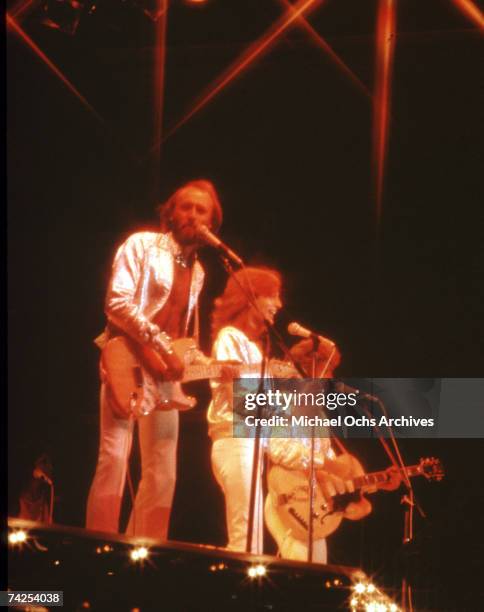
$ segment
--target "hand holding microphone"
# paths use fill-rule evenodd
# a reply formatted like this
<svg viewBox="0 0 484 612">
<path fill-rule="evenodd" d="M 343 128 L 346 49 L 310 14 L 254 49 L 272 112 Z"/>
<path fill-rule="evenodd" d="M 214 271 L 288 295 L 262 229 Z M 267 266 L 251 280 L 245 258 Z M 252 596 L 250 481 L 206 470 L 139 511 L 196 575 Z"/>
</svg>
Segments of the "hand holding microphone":
<svg viewBox="0 0 484 612">
<path fill-rule="evenodd" d="M 293 322 L 288 325 L 288 331 L 291 335 L 295 335 L 306 339 L 295 344 L 290 351 L 292 356 L 296 361 L 301 362 L 306 369 L 310 367 L 312 356 L 316 355 L 316 359 L 320 364 L 325 362 L 323 369 L 325 377 L 332 377 L 334 369 L 338 366 L 341 360 L 341 356 L 334 342 L 305 328 L 298 323 Z"/>
<path fill-rule="evenodd" d="M 335 343 L 331 340 L 320 335 L 318 335 L 296 322 L 291 322 L 288 326 L 287 330 L 289 334 L 300 337 L 305 338 L 310 338 L 324 344 L 329 347 L 336 347 Z"/>
</svg>

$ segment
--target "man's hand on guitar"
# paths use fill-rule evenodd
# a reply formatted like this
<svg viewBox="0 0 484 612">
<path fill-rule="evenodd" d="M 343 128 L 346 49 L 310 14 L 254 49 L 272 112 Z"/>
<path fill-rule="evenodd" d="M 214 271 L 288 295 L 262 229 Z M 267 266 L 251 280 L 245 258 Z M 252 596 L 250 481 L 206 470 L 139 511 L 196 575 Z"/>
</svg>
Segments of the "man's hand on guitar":
<svg viewBox="0 0 484 612">
<path fill-rule="evenodd" d="M 364 475 L 364 470 L 360 462 L 353 456 L 349 454 L 343 454 L 334 459 L 327 459 L 324 468 L 324 478 L 319 482 L 326 497 L 325 490 L 323 486 L 328 477 L 331 477 L 332 487 L 336 487 L 339 493 L 350 493 L 354 492 L 353 478 Z M 350 502 L 344 511 L 344 517 L 351 520 L 358 520 L 369 514 L 372 509 L 371 503 L 362 495 L 358 501 Z M 329 492 L 332 488 L 325 487 Z"/>
<path fill-rule="evenodd" d="M 241 362 L 233 361 L 228 362 L 225 364 L 222 362 L 213 359 L 213 363 L 221 366 L 220 373 L 220 381 L 225 383 L 230 382 L 240 377 L 240 367 L 242 364 Z"/>
<path fill-rule="evenodd" d="M 166 364 L 167 368 L 163 374 L 164 379 L 168 381 L 175 381 L 182 380 L 183 376 L 184 368 L 184 364 L 174 351 L 163 355 L 163 359 Z"/>
<path fill-rule="evenodd" d="M 378 485 L 379 489 L 390 491 L 398 489 L 401 483 L 402 477 L 399 469 L 395 467 L 391 467 L 386 470 L 387 481 Z"/>
<path fill-rule="evenodd" d="M 339 477 L 322 469 L 318 474 L 318 480 L 324 497 L 328 500 L 335 496 L 354 492 L 354 487 L 350 481 L 346 481 Z"/>
<path fill-rule="evenodd" d="M 370 514 L 372 510 L 372 506 L 368 499 L 362 496 L 360 500 L 356 502 L 351 502 L 346 508 L 344 512 L 344 517 L 350 520 L 358 520 Z"/>
</svg>

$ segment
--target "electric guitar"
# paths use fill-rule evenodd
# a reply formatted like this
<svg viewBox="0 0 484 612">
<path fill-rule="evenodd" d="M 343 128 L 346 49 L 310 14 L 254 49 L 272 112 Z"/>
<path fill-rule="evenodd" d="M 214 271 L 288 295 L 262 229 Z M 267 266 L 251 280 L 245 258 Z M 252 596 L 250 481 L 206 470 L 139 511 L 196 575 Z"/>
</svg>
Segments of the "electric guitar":
<svg viewBox="0 0 484 612">
<path fill-rule="evenodd" d="M 272 465 L 268 475 L 268 495 L 265 507 L 265 516 L 268 527 L 277 542 L 285 536 L 278 532 L 275 525 L 280 522 L 284 527 L 284 535 L 289 529 L 293 538 L 306 542 L 308 538 L 309 528 L 309 515 L 310 487 L 307 472 L 287 469 L 278 465 Z M 389 469 L 367 474 L 351 479 L 356 492 L 335 495 L 327 500 L 323 494 L 320 486 L 316 482 L 313 491 L 313 536 L 314 540 L 323 538 L 334 532 L 339 526 L 344 517 L 344 511 L 350 502 L 359 500 L 361 493 L 373 493 L 390 480 Z M 422 458 L 418 465 L 404 467 L 407 477 L 423 476 L 428 480 L 440 481 L 444 476 L 443 466 L 438 458 Z M 280 519 L 275 523 L 272 519 L 274 514 Z M 320 470 L 317 479 L 323 477 Z"/>
<path fill-rule="evenodd" d="M 224 367 L 231 364 L 239 376 L 249 375 L 260 376 L 260 364 L 242 365 L 238 362 L 226 361 L 213 361 L 203 364 L 195 361 L 208 361 L 192 338 L 182 338 L 172 341 L 171 346 L 175 354 L 185 364 L 183 379 L 177 382 L 162 380 L 168 366 L 160 354 L 153 349 L 139 344 L 122 335 L 111 339 L 103 349 L 101 357 L 101 367 L 113 408 L 118 417 L 123 418 L 146 416 L 154 410 L 169 410 L 174 409 L 185 411 L 194 408 L 196 402 L 195 398 L 186 395 L 181 387 L 182 383 L 205 379 L 220 377 Z M 282 361 L 270 360 L 270 372 L 274 377 L 287 378 L 298 375 L 292 365 Z"/>
</svg>

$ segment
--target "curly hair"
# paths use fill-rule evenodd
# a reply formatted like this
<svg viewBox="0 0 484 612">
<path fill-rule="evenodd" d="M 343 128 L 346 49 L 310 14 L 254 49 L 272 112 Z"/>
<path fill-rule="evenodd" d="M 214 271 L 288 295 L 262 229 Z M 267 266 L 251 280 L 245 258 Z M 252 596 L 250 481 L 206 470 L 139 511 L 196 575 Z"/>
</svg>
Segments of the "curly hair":
<svg viewBox="0 0 484 612">
<path fill-rule="evenodd" d="M 236 272 L 234 276 L 229 278 L 223 294 L 216 299 L 214 309 L 212 315 L 212 337 L 215 338 L 220 329 L 232 323 L 245 310 L 249 308 L 249 301 L 246 292 L 253 293 L 255 298 L 263 296 L 271 296 L 279 293 L 282 285 L 281 277 L 280 273 L 275 270 L 264 267 L 247 267 Z"/>
<path fill-rule="evenodd" d="M 171 217 L 175 206 L 181 194 L 189 189 L 195 189 L 207 193 L 210 197 L 213 203 L 211 226 L 212 231 L 218 232 L 222 222 L 223 216 L 221 204 L 214 186 L 209 180 L 202 179 L 193 180 L 185 184 L 178 189 L 169 197 L 167 201 L 158 205 L 157 210 L 160 215 L 160 223 L 162 231 L 166 232 L 171 229 Z"/>
</svg>

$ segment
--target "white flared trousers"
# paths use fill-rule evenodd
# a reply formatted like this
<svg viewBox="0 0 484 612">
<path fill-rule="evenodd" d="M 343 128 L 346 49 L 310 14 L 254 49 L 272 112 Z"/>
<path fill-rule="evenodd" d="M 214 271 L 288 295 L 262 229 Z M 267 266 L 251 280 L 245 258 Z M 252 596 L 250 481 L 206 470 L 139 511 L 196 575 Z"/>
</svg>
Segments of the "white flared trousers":
<svg viewBox="0 0 484 612">
<path fill-rule="evenodd" d="M 141 477 L 127 530 L 127 534 L 166 539 L 176 480 L 176 460 L 179 416 L 177 410 L 163 411 L 156 410 L 147 416 L 139 418 L 138 425 L 141 459 Z M 135 423 L 132 419 L 118 419 L 112 410 L 104 383 L 101 387 L 100 408 L 100 444 L 98 461 L 87 504 L 86 525 L 87 529 L 118 532 L 120 509 L 126 478 L 126 474 Z"/>
<path fill-rule="evenodd" d="M 214 442 L 212 448 L 212 466 L 214 474 L 223 491 L 225 499 L 228 540 L 227 549 L 235 551 L 246 551 L 247 539 L 254 445 L 254 439 L 234 438 L 222 438 Z M 251 540 L 251 552 L 258 554 L 263 553 L 263 499 L 261 483 L 262 453 L 262 448 L 257 473 L 254 521 L 254 527 Z"/>
</svg>

